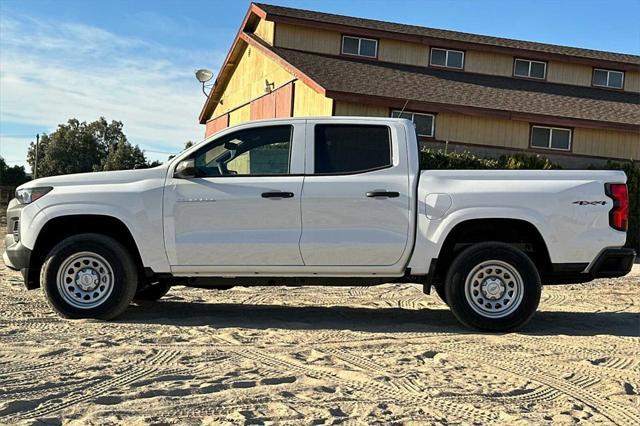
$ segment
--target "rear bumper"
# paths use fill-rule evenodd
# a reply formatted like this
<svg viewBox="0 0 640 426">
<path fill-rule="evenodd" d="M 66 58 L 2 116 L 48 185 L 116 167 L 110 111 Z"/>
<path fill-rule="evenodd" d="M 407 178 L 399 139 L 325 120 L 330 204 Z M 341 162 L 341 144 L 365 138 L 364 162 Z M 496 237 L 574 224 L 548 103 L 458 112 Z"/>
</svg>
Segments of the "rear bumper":
<svg viewBox="0 0 640 426">
<path fill-rule="evenodd" d="M 604 250 L 592 264 L 591 268 L 589 270 L 589 274 L 596 278 L 611 278 L 625 276 L 630 272 L 633 266 L 636 256 L 635 250 L 628 248 L 610 248 Z"/>
<path fill-rule="evenodd" d="M 556 264 L 552 265 L 552 271 L 549 275 L 545 277 L 544 284 L 571 284 L 588 282 L 598 278 L 612 278 L 621 277 L 627 275 L 632 269 L 636 256 L 635 250 L 628 248 L 607 248 L 601 252 L 595 260 L 589 265 L 585 263 L 563 264 Z"/>
</svg>

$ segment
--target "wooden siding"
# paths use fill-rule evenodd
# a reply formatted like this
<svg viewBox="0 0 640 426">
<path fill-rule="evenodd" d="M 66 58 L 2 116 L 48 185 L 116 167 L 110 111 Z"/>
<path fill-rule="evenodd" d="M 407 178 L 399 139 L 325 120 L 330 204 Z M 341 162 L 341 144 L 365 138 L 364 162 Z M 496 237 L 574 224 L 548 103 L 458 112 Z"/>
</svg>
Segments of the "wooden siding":
<svg viewBox="0 0 640 426">
<path fill-rule="evenodd" d="M 214 119 L 210 120 L 206 123 L 205 132 L 205 138 L 229 126 L 229 117 L 228 113 L 223 115 L 218 117 Z"/>
<path fill-rule="evenodd" d="M 276 46 L 306 51 L 336 55 L 341 53 L 341 32 L 305 27 L 277 22 L 274 42 Z M 417 66 L 428 66 L 429 54 L 429 45 L 383 38 L 379 40 L 378 59 L 387 62 L 399 63 Z M 512 76 L 514 56 L 506 54 L 468 50 L 465 53 L 465 71 L 486 74 L 505 76 Z M 547 81 L 557 83 L 584 86 L 591 86 L 592 66 L 565 62 L 549 61 L 547 67 Z M 625 77 L 625 90 L 630 91 L 640 92 L 640 72 L 627 71 Z M 522 58 L 527 60 L 527 55 L 523 52 Z"/>
<path fill-rule="evenodd" d="M 332 116 L 333 100 L 320 94 L 305 84 L 304 82 L 297 80 L 294 84 L 294 98 L 293 115 L 294 117 L 317 116 Z"/>
<path fill-rule="evenodd" d="M 212 114 L 212 117 L 216 117 L 247 103 L 265 94 L 265 80 L 266 80 L 278 87 L 292 80 L 294 77 L 278 64 L 256 49 L 248 47 L 245 51 L 227 85 L 222 96 L 223 103 L 217 105 Z"/>
<path fill-rule="evenodd" d="M 467 51 L 465 55 L 465 70 L 469 72 L 506 76 L 512 76 L 513 70 L 513 57 L 509 55 L 495 53 L 472 51 Z"/>
<path fill-rule="evenodd" d="M 626 91 L 640 92 L 640 72 L 629 71 L 625 73 L 625 78 L 624 87 Z"/>
<path fill-rule="evenodd" d="M 498 119 L 494 118 L 471 116 L 449 113 L 440 113 L 436 115 L 435 128 L 435 135 L 436 139 L 444 141 L 486 145 L 520 149 L 524 149 L 528 148 L 529 131 L 529 123 L 520 121 Z"/>
<path fill-rule="evenodd" d="M 259 37 L 269 45 L 273 45 L 274 41 L 274 37 L 275 23 L 271 21 L 267 21 L 261 18 L 259 22 L 253 33 Z"/>
<path fill-rule="evenodd" d="M 232 126 L 246 122 L 250 120 L 250 104 L 247 105 L 232 111 L 229 114 L 229 126 Z"/>
<path fill-rule="evenodd" d="M 390 109 L 386 107 L 374 105 L 370 105 L 346 102 L 339 101 L 335 101 L 334 116 L 360 116 L 383 117 L 388 117 L 390 114 Z"/>
<path fill-rule="evenodd" d="M 278 23 L 275 33 L 275 45 L 279 47 L 329 54 L 339 54 L 341 47 L 341 34 L 337 32 Z"/>
<path fill-rule="evenodd" d="M 293 82 L 281 87 L 269 94 L 252 101 L 250 105 L 250 119 L 252 120 L 276 118 L 282 118 L 291 117 L 292 109 Z"/>
<path fill-rule="evenodd" d="M 530 123 L 522 121 L 487 118 L 448 113 L 439 113 L 436 117 L 435 127 L 437 140 L 470 144 L 476 144 L 525 150 L 541 153 L 543 155 L 551 154 L 555 152 L 529 149 Z M 573 130 L 572 153 L 581 155 L 620 159 L 640 159 L 640 134 L 594 129 L 577 128 Z"/>
<path fill-rule="evenodd" d="M 547 74 L 547 80 L 550 82 L 584 86 L 591 86 L 592 71 L 591 67 L 584 65 L 561 62 L 551 61 L 548 63 Z"/>
<path fill-rule="evenodd" d="M 389 62 L 406 64 L 418 66 L 428 66 L 429 52 L 429 46 L 415 43 L 411 43 L 388 39 L 381 39 L 379 42 L 379 47 L 378 56 L 379 60 Z"/>
<path fill-rule="evenodd" d="M 640 134 L 591 129 L 578 128 L 574 130 L 573 141 L 573 153 L 579 154 L 612 158 L 640 160 Z"/>
</svg>

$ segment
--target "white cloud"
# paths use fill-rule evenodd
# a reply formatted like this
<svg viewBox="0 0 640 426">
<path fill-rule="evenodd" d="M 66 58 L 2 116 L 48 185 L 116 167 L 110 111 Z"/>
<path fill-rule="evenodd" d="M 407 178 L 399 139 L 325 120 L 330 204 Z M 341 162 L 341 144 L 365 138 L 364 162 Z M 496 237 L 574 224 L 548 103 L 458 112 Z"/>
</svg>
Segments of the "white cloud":
<svg viewBox="0 0 640 426">
<path fill-rule="evenodd" d="M 172 152 L 179 151 L 186 140 L 200 140 L 205 130 L 196 120 L 205 99 L 192 72 L 197 67 L 220 63 L 224 53 L 203 50 L 194 45 L 192 49 L 169 48 L 142 40 L 118 35 L 99 28 L 76 23 L 52 22 L 22 17 L 1 17 L 0 25 L 0 123 L 17 123 L 52 129 L 72 117 L 90 122 L 103 115 L 109 120 L 121 120 L 130 141 L 144 148 Z M 22 139 L 2 137 L 2 152 L 10 153 L 11 157 L 26 156 L 26 148 Z M 149 154 L 149 158 L 166 158 L 166 155 Z"/>
</svg>

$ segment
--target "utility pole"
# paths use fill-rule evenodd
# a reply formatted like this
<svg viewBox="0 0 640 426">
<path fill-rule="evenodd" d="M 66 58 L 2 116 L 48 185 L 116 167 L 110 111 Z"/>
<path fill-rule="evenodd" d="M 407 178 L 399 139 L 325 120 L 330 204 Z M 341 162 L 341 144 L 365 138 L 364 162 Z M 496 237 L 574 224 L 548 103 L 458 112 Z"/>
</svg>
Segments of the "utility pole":
<svg viewBox="0 0 640 426">
<path fill-rule="evenodd" d="M 39 138 L 39 134 L 36 135 L 35 155 L 34 170 L 33 175 L 34 181 L 37 177 L 38 163 L 38 152 Z"/>
</svg>

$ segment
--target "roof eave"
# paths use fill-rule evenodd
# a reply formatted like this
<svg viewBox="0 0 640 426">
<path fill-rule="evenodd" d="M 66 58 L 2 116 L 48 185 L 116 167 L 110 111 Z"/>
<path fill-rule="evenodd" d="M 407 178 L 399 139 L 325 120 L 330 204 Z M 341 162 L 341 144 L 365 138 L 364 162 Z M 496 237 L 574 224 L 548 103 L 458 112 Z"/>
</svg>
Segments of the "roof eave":
<svg viewBox="0 0 640 426">
<path fill-rule="evenodd" d="M 266 12 L 254 3 L 251 3 L 236 35 L 233 40 L 232 45 L 215 80 L 211 90 L 204 104 L 199 116 L 199 120 L 200 124 L 205 124 L 207 120 L 206 117 L 210 115 L 214 106 L 218 103 L 219 99 L 215 99 L 213 95 L 217 92 L 217 89 L 223 82 L 226 86 L 226 74 L 234 68 L 236 64 L 230 60 L 237 52 L 239 48 L 243 50 L 246 46 L 242 45 L 243 41 L 241 40 L 240 36 L 251 21 L 253 17 L 266 19 Z"/>
<path fill-rule="evenodd" d="M 250 45 L 256 48 L 282 66 L 289 72 L 309 86 L 317 92 L 324 95 L 325 88 L 296 67 L 274 52 L 263 42 L 245 31 L 253 16 L 263 19 L 269 20 L 267 13 L 256 4 L 252 3 L 234 40 L 230 49 L 204 105 L 199 116 L 199 120 L 200 124 L 206 124 L 215 107 L 219 101 L 219 97 L 226 86 L 230 77 L 235 69 L 237 62 L 234 58 L 239 58 L 246 47 Z"/>
</svg>

